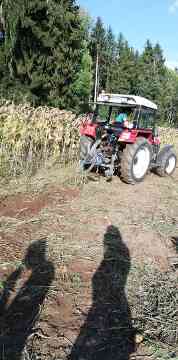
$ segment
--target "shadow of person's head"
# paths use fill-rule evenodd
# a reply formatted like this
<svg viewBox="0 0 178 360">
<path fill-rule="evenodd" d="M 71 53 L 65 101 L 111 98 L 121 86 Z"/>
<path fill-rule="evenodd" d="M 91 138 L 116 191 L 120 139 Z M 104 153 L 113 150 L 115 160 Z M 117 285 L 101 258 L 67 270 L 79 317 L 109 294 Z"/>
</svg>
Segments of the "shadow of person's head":
<svg viewBox="0 0 178 360">
<path fill-rule="evenodd" d="M 121 279 L 123 284 L 126 283 L 127 278 L 131 265 L 129 250 L 127 246 L 122 239 L 121 233 L 120 232 L 117 227 L 116 227 L 112 225 L 108 227 L 104 236 L 104 260 L 108 262 L 112 263 L 115 268 L 115 271 L 120 274 Z"/>
<path fill-rule="evenodd" d="M 43 240 L 34 241 L 29 247 L 26 254 L 24 259 L 23 262 L 27 269 L 32 269 L 32 270 L 46 263 L 47 261 L 47 243 L 46 239 L 41 239 Z"/>
<path fill-rule="evenodd" d="M 35 299 L 34 293 L 32 297 L 37 303 L 43 302 L 45 296 L 48 291 L 50 286 L 54 279 L 55 273 L 54 265 L 48 258 L 48 245 L 46 239 L 41 239 L 31 243 L 27 250 L 27 252 L 23 261 L 24 267 L 32 273 L 26 283 L 28 289 L 33 289 L 34 287 L 37 299 Z"/>
</svg>

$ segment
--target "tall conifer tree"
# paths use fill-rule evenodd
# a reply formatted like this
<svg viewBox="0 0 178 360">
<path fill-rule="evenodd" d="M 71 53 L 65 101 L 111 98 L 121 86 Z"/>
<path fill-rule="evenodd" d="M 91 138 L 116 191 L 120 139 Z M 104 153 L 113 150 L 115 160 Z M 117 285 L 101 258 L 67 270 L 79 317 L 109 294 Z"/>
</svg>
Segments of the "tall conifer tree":
<svg viewBox="0 0 178 360">
<path fill-rule="evenodd" d="M 36 103 L 46 103 L 63 107 L 70 107 L 73 95 L 72 92 L 72 85 L 76 78 L 81 61 L 82 33 L 81 23 L 78 8 L 73 0 L 17 0 L 14 7 L 14 0 L 3 0 L 2 3 L 5 22 L 6 38 L 5 42 L 6 46 L 6 61 L 12 78 L 14 82 L 19 84 L 19 90 L 22 96 L 26 95 L 28 99 Z"/>
</svg>

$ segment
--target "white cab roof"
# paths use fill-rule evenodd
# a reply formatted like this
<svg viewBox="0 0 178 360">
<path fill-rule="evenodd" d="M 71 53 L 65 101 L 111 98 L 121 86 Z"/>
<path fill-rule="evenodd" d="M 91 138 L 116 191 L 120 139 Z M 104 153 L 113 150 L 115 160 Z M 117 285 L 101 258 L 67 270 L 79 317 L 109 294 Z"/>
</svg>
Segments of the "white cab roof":
<svg viewBox="0 0 178 360">
<path fill-rule="evenodd" d="M 97 99 L 97 103 L 106 103 L 120 105 L 129 106 L 141 106 L 155 110 L 159 109 L 158 108 L 156 104 L 145 98 L 139 96 L 131 95 L 113 94 L 111 94 L 105 93 L 104 92 L 100 94 Z"/>
</svg>

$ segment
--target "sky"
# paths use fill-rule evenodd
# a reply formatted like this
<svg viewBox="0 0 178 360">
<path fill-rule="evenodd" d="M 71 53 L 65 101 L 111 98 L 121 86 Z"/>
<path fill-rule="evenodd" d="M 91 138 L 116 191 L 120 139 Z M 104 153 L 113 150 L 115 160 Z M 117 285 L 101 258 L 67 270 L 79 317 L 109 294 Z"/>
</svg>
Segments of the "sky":
<svg viewBox="0 0 178 360">
<path fill-rule="evenodd" d="M 159 42 L 164 51 L 164 55 L 168 66 L 172 68 L 176 66 L 178 67 L 178 0 L 78 0 L 79 4 L 88 11 L 91 16 L 95 19 L 98 15 L 101 17 L 106 27 L 111 26 L 116 37 L 121 31 L 127 40 L 128 40 L 129 44 L 140 51 L 142 50 L 147 39 L 149 39 L 154 43 Z"/>
</svg>

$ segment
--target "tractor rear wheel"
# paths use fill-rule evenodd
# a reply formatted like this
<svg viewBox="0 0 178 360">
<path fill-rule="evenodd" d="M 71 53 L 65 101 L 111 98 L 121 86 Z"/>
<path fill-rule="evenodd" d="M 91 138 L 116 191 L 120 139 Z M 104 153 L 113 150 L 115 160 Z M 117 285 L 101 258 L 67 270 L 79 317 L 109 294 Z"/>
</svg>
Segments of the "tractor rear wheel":
<svg viewBox="0 0 178 360">
<path fill-rule="evenodd" d="M 144 178 L 149 169 L 152 156 L 152 151 L 151 146 L 145 138 L 141 137 L 139 137 L 134 144 L 127 144 L 125 149 L 123 151 L 123 155 L 121 159 L 121 179 L 125 182 L 129 184 L 133 184 L 141 182 Z"/>
<path fill-rule="evenodd" d="M 167 176 L 171 176 L 175 170 L 176 168 L 177 161 L 177 157 L 173 149 L 169 149 L 168 151 L 163 153 L 159 160 L 159 165 L 155 170 L 155 171 L 159 176 L 163 177 Z"/>
</svg>

